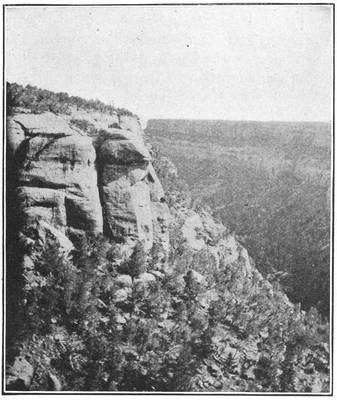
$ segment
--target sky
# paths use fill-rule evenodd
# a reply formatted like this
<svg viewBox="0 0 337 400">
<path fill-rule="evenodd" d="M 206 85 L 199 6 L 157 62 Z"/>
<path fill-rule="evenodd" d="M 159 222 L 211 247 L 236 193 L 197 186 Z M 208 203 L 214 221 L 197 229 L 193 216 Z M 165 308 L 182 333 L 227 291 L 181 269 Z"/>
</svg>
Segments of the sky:
<svg viewBox="0 0 337 400">
<path fill-rule="evenodd" d="M 186 118 L 235 120 L 322 121 L 331 120 L 332 100 L 332 8 L 328 6 L 290 5 L 269 6 L 191 5 L 180 6 L 40 7 L 7 7 L 6 12 L 6 81 L 28 84 L 55 91 L 61 91 L 87 98 L 97 98 L 105 102 L 129 109 L 143 118 Z"/>
</svg>

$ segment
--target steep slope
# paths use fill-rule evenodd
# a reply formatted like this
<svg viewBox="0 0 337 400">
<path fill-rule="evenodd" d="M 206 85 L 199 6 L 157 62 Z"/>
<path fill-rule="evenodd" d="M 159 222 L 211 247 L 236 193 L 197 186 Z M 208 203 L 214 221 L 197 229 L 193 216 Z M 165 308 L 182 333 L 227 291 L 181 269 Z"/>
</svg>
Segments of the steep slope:
<svg viewBox="0 0 337 400">
<path fill-rule="evenodd" d="M 29 109 L 12 108 L 7 123 L 7 368 L 7 390 L 156 391 L 236 391 L 325 392 L 329 390 L 328 341 L 328 326 L 322 324 L 316 311 L 305 313 L 291 303 L 280 289 L 278 282 L 270 283 L 257 271 L 247 252 L 223 225 L 215 222 L 207 212 L 196 213 L 188 207 L 188 193 L 182 193 L 176 171 L 170 161 L 157 154 L 154 164 L 166 189 L 165 195 L 152 163 L 153 150 L 144 144 L 142 131 L 136 117 L 112 110 L 102 112 L 78 106 L 67 107 L 67 113 L 56 114 L 43 110 L 36 114 Z"/>
<path fill-rule="evenodd" d="M 325 317 L 329 317 L 330 229 L 330 210 L 331 206 L 330 171 L 331 129 L 330 123 L 229 121 L 167 120 L 149 120 L 145 131 L 152 143 L 174 162 L 179 173 L 189 185 L 194 206 L 210 207 L 215 217 L 223 222 L 230 230 L 235 231 L 255 261 L 259 270 L 266 276 L 281 270 L 285 273 L 282 280 L 283 286 L 292 301 L 301 303 L 307 311 L 313 306 L 318 308 Z"/>
</svg>

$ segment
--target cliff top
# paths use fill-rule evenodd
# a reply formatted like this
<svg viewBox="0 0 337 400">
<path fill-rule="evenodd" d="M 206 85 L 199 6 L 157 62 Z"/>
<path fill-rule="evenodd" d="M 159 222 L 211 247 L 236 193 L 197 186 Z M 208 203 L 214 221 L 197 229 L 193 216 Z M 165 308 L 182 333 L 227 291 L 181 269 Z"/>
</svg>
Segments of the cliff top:
<svg viewBox="0 0 337 400">
<path fill-rule="evenodd" d="M 117 116 L 126 115 L 139 118 L 135 114 L 124 108 L 120 108 L 106 104 L 99 100 L 95 99 L 86 100 L 78 96 L 72 96 L 64 92 L 60 92 L 56 93 L 45 89 L 41 89 L 30 85 L 23 86 L 19 84 L 7 82 L 7 111 L 9 114 L 14 107 L 20 107 L 28 109 L 37 114 L 48 111 L 58 114 L 70 114 L 72 108 L 80 109 L 81 110 L 96 111 Z"/>
</svg>

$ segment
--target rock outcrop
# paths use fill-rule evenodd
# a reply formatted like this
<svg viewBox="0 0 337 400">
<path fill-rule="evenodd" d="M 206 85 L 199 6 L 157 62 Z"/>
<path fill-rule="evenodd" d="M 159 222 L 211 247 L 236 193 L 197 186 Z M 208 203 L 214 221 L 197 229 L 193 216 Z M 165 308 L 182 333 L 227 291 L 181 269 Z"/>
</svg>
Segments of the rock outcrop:
<svg viewBox="0 0 337 400">
<path fill-rule="evenodd" d="M 7 390 L 104 390 L 199 391 L 248 392 L 271 391 L 276 387 L 284 391 L 327 391 L 328 379 L 325 364 L 329 349 L 319 336 L 313 337 L 313 327 L 305 328 L 305 313 L 290 302 L 277 283 L 268 282 L 256 269 L 246 250 L 222 224 L 217 224 L 207 211 L 196 212 L 189 207 L 186 199 L 179 203 L 174 184 L 169 207 L 160 181 L 152 164 L 151 147 L 145 144 L 139 121 L 133 116 L 70 108 L 69 114 L 34 113 L 24 109 L 14 109 L 7 122 L 7 208 L 9 262 L 18 270 L 7 274 L 10 291 L 8 304 L 17 301 L 15 280 L 26 282 L 21 306 L 26 311 L 25 322 L 19 328 L 25 332 L 12 345 L 15 355 L 8 363 Z M 317 343 L 313 350 L 294 353 L 300 329 L 304 330 L 300 339 L 314 337 Z M 168 159 L 163 159 L 162 167 L 168 180 L 177 179 L 177 171 Z M 41 268 L 39 257 L 49 242 L 57 244 L 43 261 Z M 92 246 L 80 247 L 81 238 L 86 237 L 89 243 L 92 236 L 97 240 Z M 14 307 L 7 313 L 14 320 Z M 61 259 L 53 263 L 50 256 Z"/>
<path fill-rule="evenodd" d="M 8 142 L 9 152 L 12 159 L 10 166 L 15 171 L 10 171 L 11 175 L 15 177 L 16 185 L 13 189 L 16 193 L 16 198 L 21 214 L 21 235 L 25 240 L 42 239 L 48 234 L 53 236 L 62 248 L 70 249 L 68 237 L 68 230 L 77 229 L 87 230 L 96 233 L 102 232 L 103 225 L 95 165 L 96 154 L 91 139 L 81 132 L 70 127 L 66 121 L 51 113 L 38 114 L 20 113 L 13 115 L 8 124 Z M 33 225 L 37 228 L 32 232 Z"/>
<path fill-rule="evenodd" d="M 8 368 L 7 375 L 7 388 L 10 390 L 26 390 L 29 388 L 34 372 L 33 368 L 28 361 L 21 357 L 16 357 L 16 358 L 12 366 Z"/>
<path fill-rule="evenodd" d="M 124 243 L 130 250 L 139 240 L 148 252 L 151 248 L 155 239 L 168 248 L 167 221 L 169 214 L 161 185 L 151 164 L 151 156 L 144 144 L 140 124 L 136 118 L 128 116 L 110 116 L 100 113 L 93 114 L 86 112 L 75 111 L 73 117 L 79 118 L 95 127 L 90 136 L 74 125 L 70 116 L 58 116 L 49 112 L 36 114 L 20 109 L 11 116 L 7 122 L 8 152 L 10 159 L 11 176 L 15 176 L 15 195 L 22 213 L 22 236 L 29 236 L 27 230 L 35 224 L 38 228 L 37 236 L 43 237 L 42 231 L 49 230 L 61 245 L 85 231 L 95 234 L 104 233 L 112 242 Z"/>
</svg>

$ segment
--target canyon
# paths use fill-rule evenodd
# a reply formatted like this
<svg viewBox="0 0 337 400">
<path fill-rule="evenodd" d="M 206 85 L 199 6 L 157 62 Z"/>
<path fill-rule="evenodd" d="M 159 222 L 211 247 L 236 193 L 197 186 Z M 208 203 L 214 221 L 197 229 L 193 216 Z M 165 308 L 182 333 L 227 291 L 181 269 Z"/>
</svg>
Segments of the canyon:
<svg viewBox="0 0 337 400">
<path fill-rule="evenodd" d="M 145 131 L 151 141 L 162 153 L 173 161 L 179 173 L 187 183 L 191 191 L 191 203 L 195 209 L 208 206 L 213 215 L 238 236 L 256 263 L 257 268 L 266 276 L 281 271 L 287 272 L 282 281 L 284 289 L 293 302 L 301 302 L 303 308 L 318 307 L 325 315 L 329 315 L 330 227 L 331 187 L 331 124 L 327 122 L 278 122 L 199 120 L 162 120 L 148 120 Z"/>
<path fill-rule="evenodd" d="M 307 313 L 290 301 L 277 280 L 269 280 L 258 271 L 252 258 L 235 234 L 204 209 L 190 206 L 187 193 L 179 193 L 179 167 L 156 152 L 149 140 L 150 123 L 144 135 L 137 117 L 124 111 L 98 110 L 92 106 L 75 105 L 63 94 L 69 103 L 61 113 L 49 109 L 36 112 L 23 100 L 28 88 L 7 112 L 6 186 L 6 235 L 7 265 L 6 269 L 7 391 L 53 391 L 228 392 L 309 391 L 317 393 L 329 391 L 329 326 L 314 309 Z M 215 149 L 206 135 L 209 146 L 204 156 L 212 166 L 212 157 L 223 157 L 220 146 Z M 176 136 L 178 146 L 192 161 L 199 147 L 188 150 Z M 56 95 L 47 92 L 47 100 Z"/>
</svg>

